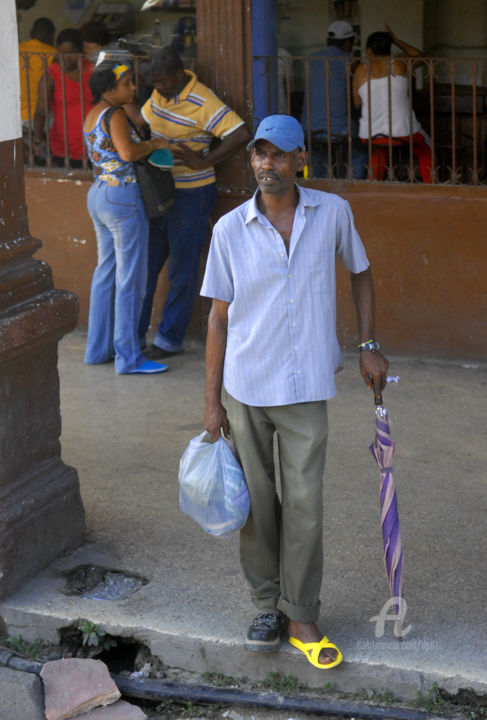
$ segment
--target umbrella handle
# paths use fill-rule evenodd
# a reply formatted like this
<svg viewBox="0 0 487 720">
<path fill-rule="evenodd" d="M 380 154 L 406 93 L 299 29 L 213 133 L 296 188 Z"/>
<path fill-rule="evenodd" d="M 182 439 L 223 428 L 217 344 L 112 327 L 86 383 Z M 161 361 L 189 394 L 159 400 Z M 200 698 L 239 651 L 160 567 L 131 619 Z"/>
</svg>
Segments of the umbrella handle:
<svg viewBox="0 0 487 720">
<path fill-rule="evenodd" d="M 369 375 L 369 380 L 370 378 L 372 388 L 374 392 L 374 402 L 376 406 L 380 406 L 383 405 L 383 401 L 382 394 L 381 392 L 376 392 L 375 389 L 374 382 L 372 376 Z"/>
</svg>

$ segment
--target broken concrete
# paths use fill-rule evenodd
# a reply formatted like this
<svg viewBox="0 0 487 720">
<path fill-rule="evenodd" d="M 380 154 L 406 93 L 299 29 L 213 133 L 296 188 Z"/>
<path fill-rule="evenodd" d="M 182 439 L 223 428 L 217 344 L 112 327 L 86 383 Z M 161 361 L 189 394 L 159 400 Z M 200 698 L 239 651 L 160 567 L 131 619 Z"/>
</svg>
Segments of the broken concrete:
<svg viewBox="0 0 487 720">
<path fill-rule="evenodd" d="M 0 667 L 0 720 L 45 720 L 44 709 L 44 696 L 41 682 L 38 676 L 27 673 Z"/>
<path fill-rule="evenodd" d="M 79 714 L 116 702 L 122 695 L 112 679 L 105 664 L 98 660 L 69 658 L 48 662 L 43 667 L 41 673 L 45 694 L 45 712 L 47 720 L 68 720 Z"/>
</svg>

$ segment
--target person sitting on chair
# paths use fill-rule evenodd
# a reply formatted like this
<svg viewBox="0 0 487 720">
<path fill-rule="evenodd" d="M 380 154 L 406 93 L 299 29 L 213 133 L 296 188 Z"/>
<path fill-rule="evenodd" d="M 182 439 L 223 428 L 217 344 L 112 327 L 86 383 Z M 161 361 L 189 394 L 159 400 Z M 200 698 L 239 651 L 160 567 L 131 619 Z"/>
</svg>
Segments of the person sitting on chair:
<svg viewBox="0 0 487 720">
<path fill-rule="evenodd" d="M 417 157 L 422 181 L 428 183 L 433 182 L 432 168 L 435 164 L 429 138 L 422 128 L 413 111 L 409 109 L 408 74 L 420 63 L 413 61 L 408 63 L 405 58 L 422 58 L 424 53 L 396 37 L 390 28 L 386 23 L 386 32 L 374 32 L 368 38 L 366 44 L 367 62 L 362 62 L 355 71 L 353 82 L 353 96 L 356 107 L 361 109 L 361 116 L 359 126 L 359 136 L 363 143 L 367 144 L 370 136 L 373 145 L 372 166 L 374 179 L 382 179 L 384 175 L 388 148 L 390 143 L 397 145 L 399 140 L 408 145 L 412 135 L 413 153 Z M 391 46 L 394 42 L 403 51 L 403 55 L 391 57 Z M 369 92 L 371 126 L 369 128 Z"/>
<path fill-rule="evenodd" d="M 326 177 L 328 173 L 328 133 L 330 129 L 332 143 L 341 142 L 346 145 L 348 141 L 349 125 L 352 137 L 352 148 L 351 159 L 354 179 L 364 179 L 367 154 L 358 139 L 358 130 L 356 118 L 349 117 L 349 77 L 346 66 L 349 62 L 351 74 L 358 60 L 352 61 L 352 49 L 355 38 L 355 32 L 352 26 L 344 21 L 336 21 L 327 28 L 327 48 L 310 55 L 309 99 L 305 91 L 303 110 L 301 121 L 305 135 L 310 127 L 312 140 L 311 145 L 313 173 L 315 177 Z M 348 147 L 344 153 L 345 164 L 348 160 Z"/>
</svg>

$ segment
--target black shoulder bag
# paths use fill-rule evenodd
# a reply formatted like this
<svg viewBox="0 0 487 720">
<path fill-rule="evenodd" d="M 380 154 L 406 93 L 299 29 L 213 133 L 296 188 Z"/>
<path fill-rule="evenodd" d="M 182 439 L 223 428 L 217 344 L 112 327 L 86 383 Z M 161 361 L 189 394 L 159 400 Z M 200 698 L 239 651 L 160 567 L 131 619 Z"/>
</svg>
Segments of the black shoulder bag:
<svg viewBox="0 0 487 720">
<path fill-rule="evenodd" d="M 171 171 L 158 168 L 152 165 L 148 161 L 148 156 L 133 162 L 143 201 L 149 219 L 155 219 L 163 216 L 168 213 L 173 206 L 175 201 L 175 186 Z M 109 109 L 105 115 L 107 128 L 109 132 L 109 124 L 114 111 L 118 109 L 118 106 Z M 141 140 L 142 137 L 127 115 L 127 120 L 138 136 Z"/>
</svg>

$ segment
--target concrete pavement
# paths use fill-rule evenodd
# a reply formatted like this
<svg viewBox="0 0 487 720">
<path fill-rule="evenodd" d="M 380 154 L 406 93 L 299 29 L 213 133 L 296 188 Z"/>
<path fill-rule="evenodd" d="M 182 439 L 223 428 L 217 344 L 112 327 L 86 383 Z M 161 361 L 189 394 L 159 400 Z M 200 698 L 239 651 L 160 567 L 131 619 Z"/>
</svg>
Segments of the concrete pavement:
<svg viewBox="0 0 487 720">
<path fill-rule="evenodd" d="M 329 402 L 330 431 L 325 482 L 325 565 L 320 626 L 340 647 L 347 662 L 328 672 L 314 670 L 296 650 L 284 642 L 279 653 L 267 655 L 246 652 L 241 646 L 248 622 L 255 615 L 238 563 L 238 538 L 219 540 L 208 536 L 178 510 L 178 461 L 190 439 L 202 431 L 204 354 L 201 343 L 188 341 L 186 354 L 169 361 L 170 372 L 159 376 L 116 376 L 112 365 L 85 366 L 82 361 L 84 335 L 76 331 L 60 343 L 60 365 L 63 459 L 79 472 L 89 531 L 83 546 L 44 571 L 26 587 L 0 605 L 0 612 L 11 635 L 57 641 L 57 630 L 85 617 L 115 636 L 133 637 L 146 644 L 166 665 L 196 672 L 213 671 L 260 680 L 271 671 L 293 676 L 315 688 L 331 682 L 338 691 L 387 688 L 402 697 L 412 697 L 435 682 L 451 692 L 466 687 L 487 695 L 486 569 L 487 449 L 485 434 L 487 412 L 487 365 L 391 357 L 390 375 L 401 377 L 385 391 L 385 405 L 389 409 L 398 446 L 395 464 L 405 562 L 404 589 L 408 609 L 403 626 L 409 630 L 401 643 L 393 636 L 393 623 L 386 620 L 383 636 L 375 618 L 389 598 L 383 565 L 378 498 L 379 472 L 367 448 L 374 435 L 374 404 L 360 377 L 356 357 L 345 356 L 345 370 L 337 376 L 338 396 Z M 65 571 L 87 562 L 143 576 L 150 582 L 125 600 L 108 601 L 65 595 Z"/>
</svg>

